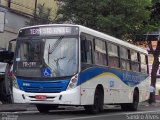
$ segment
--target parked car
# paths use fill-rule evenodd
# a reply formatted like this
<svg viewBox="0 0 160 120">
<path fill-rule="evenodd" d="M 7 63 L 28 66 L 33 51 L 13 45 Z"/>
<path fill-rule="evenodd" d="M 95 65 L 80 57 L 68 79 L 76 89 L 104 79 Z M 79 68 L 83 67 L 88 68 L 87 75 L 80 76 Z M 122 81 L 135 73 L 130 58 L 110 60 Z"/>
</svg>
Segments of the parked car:
<svg viewBox="0 0 160 120">
<path fill-rule="evenodd" d="M 12 81 L 10 79 L 10 72 L 11 66 L 12 68 L 14 54 L 15 48 L 16 39 L 12 39 L 14 40 L 10 40 L 9 43 L 8 48 L 7 50 L 3 48 L 0 49 L 0 101 L 3 103 L 11 103 L 13 102 L 12 95 Z"/>
</svg>

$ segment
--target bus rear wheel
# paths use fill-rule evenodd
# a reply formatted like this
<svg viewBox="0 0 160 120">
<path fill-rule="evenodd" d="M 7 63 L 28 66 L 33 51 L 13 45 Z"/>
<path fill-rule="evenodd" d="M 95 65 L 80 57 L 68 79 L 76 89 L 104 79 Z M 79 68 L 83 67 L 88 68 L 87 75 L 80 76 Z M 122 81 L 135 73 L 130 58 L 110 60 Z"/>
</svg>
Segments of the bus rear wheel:
<svg viewBox="0 0 160 120">
<path fill-rule="evenodd" d="M 92 105 L 85 105 L 84 107 L 87 113 L 95 114 L 101 111 L 103 111 L 103 106 L 104 102 L 103 104 L 104 100 L 104 94 L 102 90 L 103 89 L 97 88 L 95 92 L 94 99 L 94 104 Z"/>
<path fill-rule="evenodd" d="M 133 103 L 129 103 L 121 104 L 121 109 L 125 111 L 127 110 L 128 111 L 136 111 L 138 109 L 139 99 L 139 94 L 138 90 L 135 90 L 133 96 Z"/>
</svg>

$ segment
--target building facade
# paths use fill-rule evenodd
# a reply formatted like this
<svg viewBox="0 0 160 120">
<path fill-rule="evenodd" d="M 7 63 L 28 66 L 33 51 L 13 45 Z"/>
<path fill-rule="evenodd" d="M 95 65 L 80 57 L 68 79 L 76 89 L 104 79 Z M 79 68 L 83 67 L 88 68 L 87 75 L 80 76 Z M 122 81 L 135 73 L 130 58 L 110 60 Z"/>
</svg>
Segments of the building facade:
<svg viewBox="0 0 160 120">
<path fill-rule="evenodd" d="M 54 17 L 54 13 L 55 14 L 57 8 L 57 4 L 56 4 L 55 0 L 0 0 L 0 5 L 5 6 L 14 10 L 16 10 L 23 13 L 31 15 L 33 15 L 34 11 L 35 13 L 36 7 L 38 4 L 46 4 L 44 5 L 48 8 L 52 8 L 52 12 L 51 12 Z"/>
<path fill-rule="evenodd" d="M 38 4 L 44 4 L 46 8 L 51 8 L 51 16 L 54 16 L 56 12 L 57 8 L 57 4 L 56 4 L 55 0 L 0 0 L 0 11 L 5 13 L 5 23 L 4 32 L 2 33 L 0 33 L 0 48 L 7 48 L 8 44 L 8 41 L 12 40 L 10 39 L 15 39 L 17 36 L 18 30 L 23 27 L 27 26 L 26 22 L 30 20 L 31 17 L 33 17 L 34 13 L 39 11 L 35 8 L 37 8 Z"/>
</svg>

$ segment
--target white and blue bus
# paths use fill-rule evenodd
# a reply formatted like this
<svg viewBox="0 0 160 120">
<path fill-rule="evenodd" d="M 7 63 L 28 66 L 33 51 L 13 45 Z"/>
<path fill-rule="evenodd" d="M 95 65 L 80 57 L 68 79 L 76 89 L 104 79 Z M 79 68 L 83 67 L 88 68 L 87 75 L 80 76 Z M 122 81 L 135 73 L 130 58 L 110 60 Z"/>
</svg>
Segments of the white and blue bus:
<svg viewBox="0 0 160 120">
<path fill-rule="evenodd" d="M 28 103 L 35 104 L 40 112 L 49 112 L 49 110 L 54 109 L 61 105 L 83 106 L 87 112 L 93 113 L 97 113 L 103 110 L 103 104 L 114 104 L 121 105 L 122 110 L 137 110 L 138 103 L 147 100 L 149 97 L 150 78 L 148 74 L 148 68 L 147 51 L 143 49 L 113 37 L 91 29 L 80 25 L 62 24 L 50 24 L 48 25 L 39 25 L 20 29 L 17 40 L 13 69 L 13 73 L 12 77 L 13 81 L 13 97 L 15 103 Z"/>
</svg>

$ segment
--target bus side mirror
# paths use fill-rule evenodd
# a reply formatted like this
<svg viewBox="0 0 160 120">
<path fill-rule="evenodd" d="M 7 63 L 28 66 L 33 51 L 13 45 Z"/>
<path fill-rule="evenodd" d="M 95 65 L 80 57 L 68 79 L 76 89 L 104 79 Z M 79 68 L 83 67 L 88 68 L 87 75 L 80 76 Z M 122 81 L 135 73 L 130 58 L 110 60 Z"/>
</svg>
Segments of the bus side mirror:
<svg viewBox="0 0 160 120">
<path fill-rule="evenodd" d="M 16 43 L 16 39 L 13 39 L 9 41 L 8 50 L 10 52 L 15 52 Z"/>
</svg>

